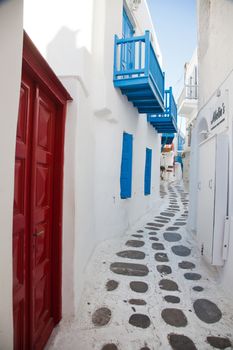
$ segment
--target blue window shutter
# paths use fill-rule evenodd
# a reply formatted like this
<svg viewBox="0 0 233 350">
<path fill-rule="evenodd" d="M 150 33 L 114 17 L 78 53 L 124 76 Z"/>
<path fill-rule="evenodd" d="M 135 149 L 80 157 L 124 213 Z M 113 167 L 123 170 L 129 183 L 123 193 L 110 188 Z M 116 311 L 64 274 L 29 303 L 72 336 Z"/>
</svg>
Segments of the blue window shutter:
<svg viewBox="0 0 233 350">
<path fill-rule="evenodd" d="M 123 17 L 122 30 L 122 34 L 123 38 L 128 38 L 132 37 L 134 33 L 134 29 L 132 24 L 127 14 L 125 9 L 123 7 Z"/>
<path fill-rule="evenodd" d="M 130 134 L 124 132 L 123 135 L 122 153 L 121 170 L 120 183 L 121 191 L 120 195 L 122 199 L 130 198 L 131 197 L 132 189 L 132 167 L 133 147 L 133 136 Z"/>
<path fill-rule="evenodd" d="M 127 43 L 122 46 L 122 65 L 121 69 L 125 70 L 126 69 L 131 69 L 133 68 L 134 56 L 134 47 L 133 43 Z M 134 29 L 132 24 L 127 14 L 125 9 L 123 7 L 122 32 L 122 37 L 124 38 L 128 38 L 133 37 L 134 33 Z"/>
<path fill-rule="evenodd" d="M 151 172 L 152 154 L 152 150 L 148 148 L 146 148 L 146 153 L 145 170 L 144 187 L 144 193 L 145 195 L 149 195 L 151 192 Z"/>
</svg>

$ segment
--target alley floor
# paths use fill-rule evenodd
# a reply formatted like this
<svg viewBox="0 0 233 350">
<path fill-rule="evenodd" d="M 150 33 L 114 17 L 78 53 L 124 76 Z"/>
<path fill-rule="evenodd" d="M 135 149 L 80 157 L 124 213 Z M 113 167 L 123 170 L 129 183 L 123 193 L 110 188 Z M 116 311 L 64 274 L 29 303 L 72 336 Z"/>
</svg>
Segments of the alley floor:
<svg viewBox="0 0 233 350">
<path fill-rule="evenodd" d="M 87 269 L 87 281 L 85 286 L 77 319 L 70 321 L 62 321 L 55 332 L 48 346 L 49 350 L 153 350 L 166 349 L 185 350 L 232 349 L 233 337 L 233 311 L 232 304 L 226 298 L 223 291 L 218 287 L 218 276 L 215 270 L 207 268 L 201 257 L 195 241 L 186 231 L 186 223 L 188 212 L 188 194 L 184 191 L 182 186 L 176 183 L 168 185 L 161 185 L 162 204 L 157 212 L 145 216 L 137 225 L 123 236 L 101 243 L 97 248 Z"/>
</svg>

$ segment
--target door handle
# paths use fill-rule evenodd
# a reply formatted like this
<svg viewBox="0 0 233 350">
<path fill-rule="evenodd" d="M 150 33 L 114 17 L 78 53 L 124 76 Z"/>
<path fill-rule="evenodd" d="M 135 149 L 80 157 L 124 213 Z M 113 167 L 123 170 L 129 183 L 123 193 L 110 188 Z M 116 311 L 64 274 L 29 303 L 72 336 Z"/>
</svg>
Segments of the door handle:
<svg viewBox="0 0 233 350">
<path fill-rule="evenodd" d="M 198 186 L 197 184 L 198 190 L 201 190 L 201 182 L 198 182 Z"/>
<path fill-rule="evenodd" d="M 211 178 L 209 181 L 209 188 L 212 189 L 213 185 L 213 180 Z"/>
<path fill-rule="evenodd" d="M 44 232 L 44 230 L 41 230 L 41 231 L 34 233 L 33 236 L 36 237 L 41 236 Z"/>
</svg>

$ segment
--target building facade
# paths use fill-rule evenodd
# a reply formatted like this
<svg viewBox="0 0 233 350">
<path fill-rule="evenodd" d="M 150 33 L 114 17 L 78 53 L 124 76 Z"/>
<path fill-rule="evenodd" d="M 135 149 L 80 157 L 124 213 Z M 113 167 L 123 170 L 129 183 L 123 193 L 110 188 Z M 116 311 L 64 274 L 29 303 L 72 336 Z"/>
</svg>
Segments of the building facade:
<svg viewBox="0 0 233 350">
<path fill-rule="evenodd" d="M 182 160 L 183 162 L 183 178 L 184 182 L 188 185 L 189 179 L 192 175 L 192 171 L 190 171 L 191 144 L 192 133 L 192 129 L 197 115 L 198 105 L 198 80 L 197 57 L 197 48 L 194 52 L 190 62 L 186 63 L 184 67 L 184 85 L 180 95 L 177 102 L 179 116 L 184 119 L 185 125 L 185 142 L 183 146 Z"/>
<path fill-rule="evenodd" d="M 196 234 L 200 250 L 207 263 L 215 268 L 218 273 L 220 286 L 224 288 L 229 297 L 232 298 L 233 278 L 232 270 L 233 254 L 232 217 L 233 213 L 232 162 L 232 142 L 233 78 L 233 51 L 229 41 L 233 27 L 232 17 L 233 13 L 233 5 L 231 1 L 204 0 L 198 2 L 198 72 L 199 90 L 198 113 L 193 130 L 191 144 L 192 148 L 191 161 L 192 175 L 190 179 L 189 229 Z"/>
<path fill-rule="evenodd" d="M 12 82 L 5 76 L 0 85 L 3 90 L 7 80 L 10 88 L 3 93 L 5 101 L 1 105 L 2 113 L 9 116 L 2 131 L 5 153 L 0 169 L 4 169 L 2 186 L 5 194 L 0 200 L 3 216 L 1 238 L 6 244 L 1 255 L 0 277 L 7 296 L 0 302 L 0 325 L 1 345 L 4 349 L 12 349 L 15 335 L 15 348 L 31 346 L 40 349 L 46 341 L 53 326 L 61 319 L 77 315 L 88 262 L 96 246 L 102 241 L 124 233 L 145 214 L 159 205 L 161 133 L 176 131 L 176 106 L 171 89 L 165 90 L 165 78 L 162 68 L 162 57 L 146 1 L 91 0 L 87 1 L 71 0 L 67 2 L 27 1 L 23 2 L 11 0 L 0 4 L 1 32 L 12 39 L 7 42 L 0 59 L 3 67 L 11 65 L 15 74 Z M 28 301 L 27 311 L 33 319 L 43 315 L 48 300 L 53 300 L 56 317 L 43 331 L 42 321 L 26 321 L 20 303 L 16 317 L 12 302 L 17 294 L 13 289 L 12 271 L 17 280 L 19 257 L 17 248 L 12 252 L 13 197 L 19 183 L 15 184 L 14 167 L 17 160 L 17 142 L 15 138 L 18 121 L 18 111 L 26 110 L 20 99 L 20 85 L 27 86 L 27 77 L 21 76 L 23 60 L 27 74 L 33 61 L 32 104 L 42 100 L 43 108 L 36 105 L 30 110 L 39 111 L 32 119 L 39 120 L 39 151 L 32 150 L 32 162 L 36 160 L 37 154 L 41 155 L 40 169 L 35 177 L 40 184 L 33 195 L 38 199 L 36 215 L 32 218 L 48 215 L 42 209 L 40 213 L 37 209 L 45 204 L 48 193 L 52 194 L 53 201 L 59 208 L 53 210 L 55 219 L 51 222 L 36 221 L 36 229 L 31 236 L 25 236 L 36 250 L 37 257 L 35 261 L 39 264 L 47 251 L 45 240 L 48 227 L 53 227 L 51 250 L 56 258 L 52 264 L 60 271 L 44 279 L 52 281 L 51 288 L 57 294 L 48 296 L 48 289 L 34 268 L 30 281 L 40 284 L 40 288 L 32 287 L 35 298 L 34 308 Z M 63 126 L 64 135 L 53 128 L 53 122 L 49 120 L 55 111 L 60 113 L 57 102 L 67 107 L 66 120 Z M 58 166 L 56 159 L 52 171 L 44 168 L 53 161 L 53 152 L 64 165 Z M 60 145 L 64 143 L 64 150 L 48 140 L 52 133 Z M 44 58 L 36 50 L 25 33 L 23 38 L 23 26 Z M 25 38 L 30 47 L 28 52 L 25 48 Z M 29 287 L 26 300 L 31 300 Z M 59 187 L 64 177 L 63 190 Z M 53 240 L 59 238 L 56 248 Z M 40 92 L 40 87 L 44 87 L 46 92 Z M 23 255 L 25 247 L 21 244 Z M 25 323 L 27 328 L 20 328 Z M 40 332 L 42 328 L 43 340 Z M 12 22 L 18 25 L 11 26 Z"/>
</svg>

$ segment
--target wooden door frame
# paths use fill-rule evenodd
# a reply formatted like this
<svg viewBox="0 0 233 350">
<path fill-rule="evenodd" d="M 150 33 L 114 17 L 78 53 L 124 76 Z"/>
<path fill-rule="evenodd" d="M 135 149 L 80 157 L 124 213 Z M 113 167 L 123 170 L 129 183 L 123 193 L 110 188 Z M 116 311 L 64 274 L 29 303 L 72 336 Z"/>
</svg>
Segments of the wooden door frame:
<svg viewBox="0 0 233 350">
<path fill-rule="evenodd" d="M 46 93 L 55 103 L 57 107 L 56 120 L 56 129 L 55 140 L 56 148 L 54 164 L 54 172 L 56 172 L 56 176 L 54 176 L 54 187 L 55 189 L 53 197 L 53 214 L 54 218 L 53 221 L 52 236 L 55 237 L 54 232 L 56 232 L 56 239 L 52 239 L 52 259 L 51 263 L 52 269 L 52 279 L 51 283 L 53 296 L 51 303 L 54 322 L 55 326 L 61 319 L 62 315 L 62 224 L 63 202 L 63 181 L 65 129 L 67 102 L 72 100 L 70 95 L 50 67 L 46 61 L 39 52 L 27 34 L 24 31 L 23 48 L 23 54 L 22 71 L 29 75 L 35 83 L 35 85 L 42 87 Z"/>
</svg>

